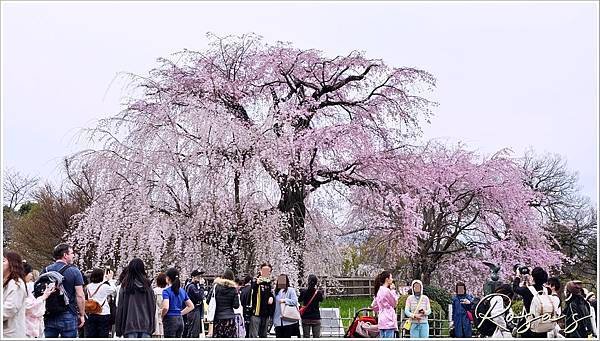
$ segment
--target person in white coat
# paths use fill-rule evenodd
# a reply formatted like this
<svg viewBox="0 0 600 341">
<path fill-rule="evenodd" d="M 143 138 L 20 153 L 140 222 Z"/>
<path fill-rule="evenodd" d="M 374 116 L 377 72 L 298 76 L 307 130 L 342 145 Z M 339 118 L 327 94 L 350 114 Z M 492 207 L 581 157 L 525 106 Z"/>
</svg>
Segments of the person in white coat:
<svg viewBox="0 0 600 341">
<path fill-rule="evenodd" d="M 498 326 L 491 338 L 512 338 L 511 329 L 507 321 L 506 317 L 513 312 L 511 307 L 509 306 L 514 293 L 513 294 L 512 286 L 508 284 L 504 284 L 496 289 L 495 293 L 498 294 L 490 300 L 490 307 L 492 307 L 491 316 L 496 316 L 492 321 Z"/>
<path fill-rule="evenodd" d="M 88 300 L 93 300 L 97 302 L 101 310 L 96 313 L 87 312 L 88 318 L 85 325 L 85 338 L 108 338 L 110 334 L 110 312 L 109 297 L 116 297 L 117 288 L 112 284 L 113 272 L 107 269 L 106 274 L 103 269 L 95 268 L 90 275 L 90 282 L 85 288 Z"/>
<path fill-rule="evenodd" d="M 164 331 L 161 314 L 163 298 L 162 294 L 164 289 L 167 288 L 166 275 L 162 272 L 157 275 L 156 280 L 156 285 L 153 290 L 156 298 L 156 313 L 155 311 L 156 319 L 156 325 L 155 330 L 152 336 L 156 338 L 162 338 L 164 335 Z"/>
<path fill-rule="evenodd" d="M 26 338 L 26 306 L 25 302 L 27 295 L 27 291 L 24 279 L 24 273 L 21 255 L 14 252 L 5 252 L 3 259 L 3 338 Z"/>
</svg>

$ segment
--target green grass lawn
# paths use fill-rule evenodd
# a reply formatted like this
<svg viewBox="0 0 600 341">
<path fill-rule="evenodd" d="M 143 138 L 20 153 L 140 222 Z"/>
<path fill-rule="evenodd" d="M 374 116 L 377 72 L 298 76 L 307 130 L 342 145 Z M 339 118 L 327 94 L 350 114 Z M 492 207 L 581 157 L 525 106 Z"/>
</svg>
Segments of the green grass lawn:
<svg viewBox="0 0 600 341">
<path fill-rule="evenodd" d="M 345 297 L 341 298 L 327 298 L 319 305 L 323 308 L 340 308 L 340 316 L 343 322 L 344 328 L 348 327 L 354 317 L 355 310 L 357 311 L 363 308 L 369 307 L 372 302 L 372 298 L 366 297 Z"/>
</svg>

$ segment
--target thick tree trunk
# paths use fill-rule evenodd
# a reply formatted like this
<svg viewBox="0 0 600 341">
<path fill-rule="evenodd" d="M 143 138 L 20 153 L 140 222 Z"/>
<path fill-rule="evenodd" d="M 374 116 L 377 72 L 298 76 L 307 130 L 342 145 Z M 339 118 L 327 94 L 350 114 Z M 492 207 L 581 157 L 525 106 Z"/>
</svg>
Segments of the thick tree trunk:
<svg viewBox="0 0 600 341">
<path fill-rule="evenodd" d="M 426 261 L 421 260 L 413 261 L 412 270 L 412 279 L 418 279 L 422 281 L 424 285 L 430 285 L 432 272 L 436 269 L 432 266 Z"/>
<path fill-rule="evenodd" d="M 243 254 L 240 243 L 243 232 L 242 227 L 243 229 L 244 224 L 240 200 L 240 172 L 236 170 L 234 173 L 234 197 L 235 213 L 237 222 L 236 223 L 237 227 L 234 232 L 233 232 L 227 236 L 227 247 L 229 251 L 227 256 L 229 269 L 231 269 L 237 277 L 241 263 L 240 259 Z"/>
<path fill-rule="evenodd" d="M 238 272 L 239 260 L 239 255 L 237 251 L 238 250 L 232 249 L 232 252 L 229 253 L 228 261 L 229 265 L 229 270 L 230 268 L 237 277 Z"/>
<path fill-rule="evenodd" d="M 293 180 L 288 180 L 280 183 L 281 198 L 278 205 L 278 209 L 287 215 L 287 227 L 285 231 L 282 231 L 283 238 L 286 243 L 289 253 L 294 259 L 295 264 L 298 271 L 298 285 L 302 284 L 305 274 L 304 269 L 305 265 L 304 260 L 304 251 L 306 247 L 305 232 L 305 224 L 306 206 L 304 201 L 306 198 L 306 192 L 304 186 L 301 182 Z"/>
</svg>

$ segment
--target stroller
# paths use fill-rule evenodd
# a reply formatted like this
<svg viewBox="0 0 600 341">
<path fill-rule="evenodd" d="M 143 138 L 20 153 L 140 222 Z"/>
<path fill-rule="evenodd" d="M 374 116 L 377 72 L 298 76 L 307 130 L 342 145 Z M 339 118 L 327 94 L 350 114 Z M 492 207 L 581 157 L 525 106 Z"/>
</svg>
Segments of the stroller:
<svg viewBox="0 0 600 341">
<path fill-rule="evenodd" d="M 369 308 L 363 308 L 356 312 L 353 320 L 344 336 L 346 338 L 376 338 L 379 336 L 379 332 L 377 324 L 377 318 L 368 314 L 373 312 L 373 309 Z M 364 313 L 362 317 L 360 313 Z"/>
</svg>

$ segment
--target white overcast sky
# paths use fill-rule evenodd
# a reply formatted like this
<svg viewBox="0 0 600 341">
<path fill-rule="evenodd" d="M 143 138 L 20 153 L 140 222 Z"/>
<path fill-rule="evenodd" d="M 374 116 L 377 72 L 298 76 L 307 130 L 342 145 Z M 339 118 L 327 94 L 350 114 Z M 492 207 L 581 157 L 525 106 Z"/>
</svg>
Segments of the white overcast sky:
<svg viewBox="0 0 600 341">
<path fill-rule="evenodd" d="M 434 97 L 440 104 L 430 125 L 424 127 L 426 138 L 442 138 L 452 142 L 461 141 L 485 155 L 508 146 L 518 155 L 530 146 L 540 153 L 555 152 L 567 158 L 570 168 L 579 173 L 582 191 L 597 203 L 598 125 L 598 8 L 597 2 L 533 3 L 486 2 L 444 3 L 359 3 L 355 2 L 309 3 L 203 3 L 111 2 L 89 3 L 9 3 L 2 1 L 1 34 L 2 90 L 2 166 L 57 183 L 62 176 L 60 162 L 64 156 L 84 147 L 74 141 L 80 128 L 93 126 L 95 120 L 118 111 L 120 98 L 127 94 L 120 85 L 109 85 L 119 71 L 143 74 L 156 65 L 156 59 L 187 48 L 198 50 L 207 46 L 206 31 L 222 35 L 254 32 L 263 36 L 267 42 L 289 41 L 302 48 L 317 48 L 329 55 L 345 54 L 352 50 L 365 50 L 368 57 L 384 59 L 389 65 L 421 68 L 433 73 L 439 81 Z"/>
</svg>

